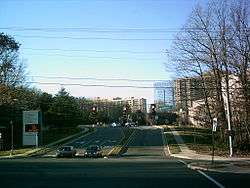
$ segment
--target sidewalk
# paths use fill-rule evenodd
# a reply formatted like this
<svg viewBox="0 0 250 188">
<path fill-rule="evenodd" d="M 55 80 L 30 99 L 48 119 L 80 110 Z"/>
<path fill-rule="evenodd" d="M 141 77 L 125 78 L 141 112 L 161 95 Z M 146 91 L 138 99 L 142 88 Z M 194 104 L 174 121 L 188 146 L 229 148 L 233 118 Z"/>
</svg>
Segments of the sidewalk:
<svg viewBox="0 0 250 188">
<path fill-rule="evenodd" d="M 215 156 L 214 157 L 214 164 L 212 165 L 211 163 L 212 157 L 211 155 L 199 154 L 192 150 L 190 150 L 184 142 L 182 138 L 179 134 L 177 130 L 176 132 L 173 128 L 169 127 L 181 151 L 180 153 L 176 154 L 171 154 L 170 152 L 170 156 L 178 158 L 183 159 L 195 160 L 197 162 L 192 162 L 188 164 L 188 167 L 192 169 L 208 170 L 213 171 L 224 172 L 245 173 L 250 173 L 250 158 L 225 157 Z"/>
</svg>

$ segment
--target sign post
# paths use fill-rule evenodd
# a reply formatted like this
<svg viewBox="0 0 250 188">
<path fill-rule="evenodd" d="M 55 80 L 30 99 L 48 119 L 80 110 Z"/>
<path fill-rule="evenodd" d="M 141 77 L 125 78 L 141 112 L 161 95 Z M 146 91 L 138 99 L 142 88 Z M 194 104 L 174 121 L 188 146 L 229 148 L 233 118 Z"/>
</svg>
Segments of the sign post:
<svg viewBox="0 0 250 188">
<path fill-rule="evenodd" d="M 214 132 L 216 132 L 217 126 L 217 118 L 213 118 L 213 122 L 212 133 L 212 164 L 214 164 L 214 149 L 215 151 L 214 142 Z"/>
</svg>

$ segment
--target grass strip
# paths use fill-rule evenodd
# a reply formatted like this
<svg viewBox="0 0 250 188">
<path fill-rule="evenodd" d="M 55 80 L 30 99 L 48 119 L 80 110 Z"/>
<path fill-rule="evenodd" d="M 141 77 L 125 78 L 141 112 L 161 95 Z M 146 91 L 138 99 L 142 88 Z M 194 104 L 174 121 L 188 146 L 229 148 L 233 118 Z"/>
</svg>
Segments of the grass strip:
<svg viewBox="0 0 250 188">
<path fill-rule="evenodd" d="M 165 129 L 164 127 L 164 132 L 165 138 L 167 142 L 169 149 L 171 153 L 172 154 L 176 154 L 181 152 L 180 148 L 175 139 L 173 133 L 172 133 L 170 128 L 166 127 Z"/>
<path fill-rule="evenodd" d="M 13 150 L 13 154 L 12 152 L 13 155 L 22 154 L 27 152 L 33 150 L 33 148 L 23 148 L 21 149 L 17 149 Z M 10 155 L 11 150 L 6 150 L 8 151 L 0 151 L 0 156 L 6 156 Z"/>
<path fill-rule="evenodd" d="M 77 127 L 65 127 L 67 128 L 63 127 L 65 128 L 57 128 L 51 129 L 44 131 L 43 132 L 43 145 L 47 145 L 48 144 L 56 141 L 66 137 L 72 135 L 79 133 L 83 130 Z"/>
<path fill-rule="evenodd" d="M 207 128 L 197 127 L 192 126 L 186 127 L 179 126 L 174 128 L 176 132 L 177 130 L 179 134 L 182 138 L 184 142 L 190 149 L 195 151 L 199 154 L 206 154 L 210 155 L 212 152 L 212 136 L 211 129 Z M 219 137 L 219 132 L 215 132 L 215 155 L 220 156 L 226 156 L 228 153 L 228 148 L 227 143 L 221 143 Z"/>
</svg>

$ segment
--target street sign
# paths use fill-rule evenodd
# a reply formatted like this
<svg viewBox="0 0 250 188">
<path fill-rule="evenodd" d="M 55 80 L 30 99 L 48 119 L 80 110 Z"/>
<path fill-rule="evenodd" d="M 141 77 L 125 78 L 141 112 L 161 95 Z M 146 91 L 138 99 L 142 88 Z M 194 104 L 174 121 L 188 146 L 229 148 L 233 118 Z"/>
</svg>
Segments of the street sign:
<svg viewBox="0 0 250 188">
<path fill-rule="evenodd" d="M 212 131 L 215 132 L 216 132 L 217 126 L 217 118 L 213 118 L 213 127 Z"/>
</svg>

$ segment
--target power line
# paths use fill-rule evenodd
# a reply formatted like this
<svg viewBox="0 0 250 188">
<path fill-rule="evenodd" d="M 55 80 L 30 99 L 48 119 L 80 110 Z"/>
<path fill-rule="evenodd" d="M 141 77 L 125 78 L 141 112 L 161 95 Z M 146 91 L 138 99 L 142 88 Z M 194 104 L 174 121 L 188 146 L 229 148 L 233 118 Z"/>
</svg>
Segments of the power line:
<svg viewBox="0 0 250 188">
<path fill-rule="evenodd" d="M 26 53 L 23 55 L 30 55 L 47 56 L 54 56 L 52 57 L 56 56 L 67 57 L 75 58 L 79 58 L 96 59 L 104 59 L 119 60 L 130 59 L 135 60 L 152 61 L 159 60 L 161 59 L 153 58 L 137 58 L 117 57 L 101 56 L 87 56 L 81 55 L 83 56 L 78 55 L 77 56 L 75 55 L 56 54 L 51 54 L 41 53 L 37 54 L 39 53 L 34 54 L 30 53 Z"/>
<path fill-rule="evenodd" d="M 123 81 L 140 82 L 173 82 L 170 80 L 161 80 L 145 79 L 134 79 L 118 78 L 102 78 L 86 77 L 74 77 L 58 76 L 45 76 L 33 75 L 29 77 L 40 78 L 56 79 L 60 79 L 77 80 L 87 80 L 104 81 Z"/>
<path fill-rule="evenodd" d="M 52 82 L 45 82 L 31 81 L 26 83 L 33 84 L 50 85 L 54 85 L 69 86 L 73 86 L 90 87 L 100 87 L 117 88 L 130 88 L 147 89 L 174 89 L 174 86 L 156 86 L 158 87 L 150 86 L 144 86 L 126 85 L 117 85 L 99 84 L 88 84 L 74 83 L 70 83 Z M 193 87 L 189 89 L 198 90 L 205 89 L 202 87 Z M 205 88 L 208 89 L 217 89 L 214 87 L 208 87 L 210 88 Z M 240 88 L 233 88 L 236 89 L 243 89 L 239 87 Z M 177 92 L 180 93 L 182 92 Z"/>
<path fill-rule="evenodd" d="M 172 89 L 173 87 L 160 87 L 146 86 L 142 86 L 126 85 L 114 85 L 98 84 L 88 84 L 72 83 L 68 83 L 52 82 L 44 82 L 30 81 L 32 82 L 28 82 L 26 83 L 33 84 L 50 85 L 54 85 L 69 86 L 73 86 L 90 87 L 100 87 L 117 88 L 130 88 L 147 89 L 151 89 L 153 88 L 158 89 L 156 88 L 160 89 L 169 88 L 169 89 L 171 88 Z"/>
<path fill-rule="evenodd" d="M 140 27 L 135 28 L 131 27 L 125 28 L 115 28 L 95 27 L 64 27 L 60 28 L 52 27 L 0 27 L 0 29 L 4 30 L 19 31 L 23 31 L 50 32 L 88 32 L 107 33 L 172 33 L 181 32 L 185 29 L 196 31 L 201 31 L 202 29 L 203 28 L 138 28 Z"/>
<path fill-rule="evenodd" d="M 52 48 L 22 48 L 22 49 L 34 51 L 55 51 L 72 52 L 88 52 L 105 53 L 109 52 L 116 53 L 124 53 L 141 54 L 153 54 L 166 53 L 167 51 L 163 52 L 165 51 L 138 51 L 122 50 L 95 50 L 85 49 L 87 50 L 83 49 L 68 49 Z"/>
<path fill-rule="evenodd" d="M 51 36 L 33 35 L 12 35 L 16 37 L 27 38 L 33 38 L 50 39 L 64 39 L 81 40 L 105 40 L 122 41 L 155 41 L 172 40 L 178 40 L 173 38 L 172 39 L 168 38 L 121 38 L 103 37 L 80 37 L 62 36 Z"/>
</svg>

